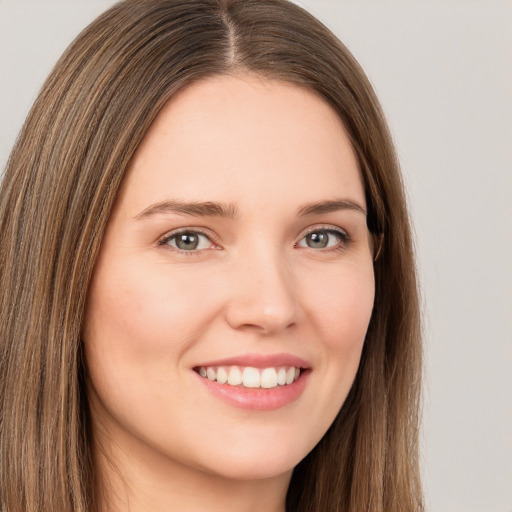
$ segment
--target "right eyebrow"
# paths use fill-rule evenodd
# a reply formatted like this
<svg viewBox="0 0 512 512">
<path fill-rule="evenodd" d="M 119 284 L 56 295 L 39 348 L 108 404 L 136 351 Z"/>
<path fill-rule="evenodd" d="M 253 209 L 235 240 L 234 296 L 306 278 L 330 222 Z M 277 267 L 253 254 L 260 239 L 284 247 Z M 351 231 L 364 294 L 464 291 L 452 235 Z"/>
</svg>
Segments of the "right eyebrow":
<svg viewBox="0 0 512 512">
<path fill-rule="evenodd" d="M 180 215 L 218 217 L 233 219 L 238 215 L 236 205 L 214 202 L 184 202 L 171 199 L 155 203 L 147 207 L 135 216 L 137 220 L 149 217 L 158 214 L 167 214 L 171 213 Z"/>
</svg>

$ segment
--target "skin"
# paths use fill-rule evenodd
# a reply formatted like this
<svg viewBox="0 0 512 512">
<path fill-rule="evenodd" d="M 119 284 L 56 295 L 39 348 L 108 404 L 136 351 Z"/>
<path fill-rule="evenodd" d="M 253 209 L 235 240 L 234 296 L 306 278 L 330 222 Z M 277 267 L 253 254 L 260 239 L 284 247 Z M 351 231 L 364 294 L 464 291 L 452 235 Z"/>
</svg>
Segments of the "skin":
<svg viewBox="0 0 512 512">
<path fill-rule="evenodd" d="M 247 75 L 213 77 L 188 87 L 169 102 L 151 127 L 128 169 L 108 225 L 89 292 L 83 336 L 88 370 L 88 389 L 95 441 L 100 491 L 108 510 L 257 511 L 283 512 L 287 487 L 294 466 L 314 447 L 331 424 L 345 400 L 357 370 L 374 300 L 373 252 L 365 215 L 365 196 L 358 165 L 342 123 L 332 108 L 315 94 L 297 86 Z M 210 393 L 193 368 L 203 362 L 247 354 L 289 353 L 309 361 L 311 369 L 303 394 L 291 403 L 274 411 L 246 411 L 225 402 Z M 149 211 L 152 205 L 172 199 L 187 202 L 214 201 L 236 207 L 234 218 Z M 180 253 L 171 234 L 179 228 L 206 232 L 197 249 Z M 330 212 L 299 215 L 298 210 L 308 204 L 343 199 L 361 208 L 342 208 Z M 306 235 L 310 229 L 328 240 L 326 248 L 312 247 Z M 349 242 L 335 233 L 327 234 L 326 229 L 338 230 L 351 238 Z"/>
</svg>

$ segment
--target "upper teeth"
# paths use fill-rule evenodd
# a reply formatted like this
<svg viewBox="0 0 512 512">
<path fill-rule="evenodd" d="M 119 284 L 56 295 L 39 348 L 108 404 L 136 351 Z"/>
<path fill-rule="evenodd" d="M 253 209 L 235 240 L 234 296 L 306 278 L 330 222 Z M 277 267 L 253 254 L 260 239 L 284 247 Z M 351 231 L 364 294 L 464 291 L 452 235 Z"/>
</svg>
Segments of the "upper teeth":
<svg viewBox="0 0 512 512">
<path fill-rule="evenodd" d="M 228 384 L 234 386 L 241 385 L 248 388 L 273 388 L 279 385 L 285 385 L 290 384 L 297 380 L 300 374 L 300 369 L 296 367 L 276 367 L 262 368 L 233 366 L 229 367 L 221 366 L 219 367 L 200 367 L 198 371 L 201 376 L 222 384 Z"/>
</svg>

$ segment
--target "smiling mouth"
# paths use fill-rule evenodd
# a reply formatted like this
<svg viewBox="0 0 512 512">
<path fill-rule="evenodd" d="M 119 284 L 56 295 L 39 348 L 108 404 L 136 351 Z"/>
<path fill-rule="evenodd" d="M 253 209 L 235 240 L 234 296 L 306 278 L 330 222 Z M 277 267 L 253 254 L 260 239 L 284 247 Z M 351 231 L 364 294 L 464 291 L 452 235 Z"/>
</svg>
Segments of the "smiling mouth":
<svg viewBox="0 0 512 512">
<path fill-rule="evenodd" d="M 240 366 L 202 366 L 193 369 L 200 376 L 211 381 L 235 387 L 271 389 L 280 386 L 286 386 L 292 384 L 299 379 L 303 369 L 299 367 L 289 366 L 285 366 L 258 368 L 248 366 L 244 367 Z"/>
</svg>

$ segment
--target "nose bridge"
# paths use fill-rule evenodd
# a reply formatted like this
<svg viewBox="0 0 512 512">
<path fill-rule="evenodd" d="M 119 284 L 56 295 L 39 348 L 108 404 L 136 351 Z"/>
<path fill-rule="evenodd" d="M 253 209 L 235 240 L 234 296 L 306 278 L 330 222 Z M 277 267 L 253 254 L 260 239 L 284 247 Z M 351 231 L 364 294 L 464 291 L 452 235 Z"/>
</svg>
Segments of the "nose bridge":
<svg viewBox="0 0 512 512">
<path fill-rule="evenodd" d="M 252 329 L 267 333 L 272 333 L 286 328 L 297 321 L 297 306 L 293 274 L 290 264 L 281 248 L 267 240 L 267 242 L 261 240 L 257 243 L 252 243 L 247 247 L 241 250 L 233 262 L 232 282 L 230 288 L 230 299 L 227 311 L 227 321 L 234 328 Z"/>
</svg>

